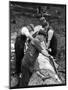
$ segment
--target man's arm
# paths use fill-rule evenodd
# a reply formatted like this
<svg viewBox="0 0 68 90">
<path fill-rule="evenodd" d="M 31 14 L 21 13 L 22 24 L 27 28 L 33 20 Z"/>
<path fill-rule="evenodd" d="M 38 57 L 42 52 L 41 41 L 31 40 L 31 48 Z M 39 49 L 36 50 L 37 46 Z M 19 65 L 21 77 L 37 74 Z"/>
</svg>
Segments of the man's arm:
<svg viewBox="0 0 68 90">
<path fill-rule="evenodd" d="M 48 31 L 48 37 L 47 48 L 49 48 L 52 37 L 53 37 L 54 31 L 52 29 Z"/>
</svg>

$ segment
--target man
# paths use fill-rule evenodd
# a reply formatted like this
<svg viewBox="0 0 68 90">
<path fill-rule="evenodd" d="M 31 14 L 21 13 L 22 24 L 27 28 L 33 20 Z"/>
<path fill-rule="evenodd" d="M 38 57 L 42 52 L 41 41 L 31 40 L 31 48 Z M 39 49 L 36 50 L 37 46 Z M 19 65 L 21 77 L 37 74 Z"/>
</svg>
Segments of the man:
<svg viewBox="0 0 68 90">
<path fill-rule="evenodd" d="M 48 52 L 54 57 L 56 57 L 57 51 L 57 41 L 54 30 L 53 29 L 45 19 L 45 17 L 41 17 L 43 18 L 40 18 L 40 22 L 41 22 L 43 29 L 44 27 L 44 32 L 46 33 L 47 39 L 47 48 L 51 48 L 51 52 Z"/>
<path fill-rule="evenodd" d="M 33 24 L 31 24 L 26 26 L 25 26 L 21 28 L 21 29 L 18 33 L 18 35 L 15 42 L 15 47 L 16 61 L 16 74 L 19 76 L 21 72 L 21 61 L 24 56 L 24 49 L 25 45 L 28 35 L 28 30 L 32 35 L 33 29 Z M 22 29 L 22 33 L 21 31 Z M 24 32 L 25 32 L 25 33 L 24 34 Z"/>
</svg>

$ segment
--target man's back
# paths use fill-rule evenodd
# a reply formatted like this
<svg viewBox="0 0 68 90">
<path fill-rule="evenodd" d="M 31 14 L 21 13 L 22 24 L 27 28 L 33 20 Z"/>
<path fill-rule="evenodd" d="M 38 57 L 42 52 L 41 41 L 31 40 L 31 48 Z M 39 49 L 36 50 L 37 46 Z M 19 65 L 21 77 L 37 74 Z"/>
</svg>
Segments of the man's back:
<svg viewBox="0 0 68 90">
<path fill-rule="evenodd" d="M 22 61 L 23 66 L 25 66 L 29 68 L 29 67 L 33 67 L 34 65 L 34 63 L 38 56 L 39 52 L 34 46 L 30 43 L 26 52 Z"/>
<path fill-rule="evenodd" d="M 34 41 L 34 45 L 32 45 L 32 42 L 29 43 L 28 48 L 26 52 L 22 61 L 23 66 L 29 67 L 34 65 L 34 63 L 36 60 L 38 56 L 40 51 L 42 50 L 40 49 L 43 49 L 42 45 L 44 45 L 40 43 L 44 40 L 43 35 L 38 35 L 34 38 L 39 41 Z M 44 46 L 44 48 L 45 48 L 45 47 Z"/>
</svg>

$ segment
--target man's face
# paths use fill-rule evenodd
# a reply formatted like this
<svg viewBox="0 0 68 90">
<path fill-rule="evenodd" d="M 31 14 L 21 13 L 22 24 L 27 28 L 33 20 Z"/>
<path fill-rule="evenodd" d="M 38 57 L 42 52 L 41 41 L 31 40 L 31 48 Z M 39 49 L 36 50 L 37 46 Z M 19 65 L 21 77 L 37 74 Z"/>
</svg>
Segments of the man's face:
<svg viewBox="0 0 68 90">
<path fill-rule="evenodd" d="M 45 19 L 42 23 L 42 26 L 44 29 L 46 33 L 49 27 L 49 23 L 48 22 L 47 23 Z"/>
</svg>

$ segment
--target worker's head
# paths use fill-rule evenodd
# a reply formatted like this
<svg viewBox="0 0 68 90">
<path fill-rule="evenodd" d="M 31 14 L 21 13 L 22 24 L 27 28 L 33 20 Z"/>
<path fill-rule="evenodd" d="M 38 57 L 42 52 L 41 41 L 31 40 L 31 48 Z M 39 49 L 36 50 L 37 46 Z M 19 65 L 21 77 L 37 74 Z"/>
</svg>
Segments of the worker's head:
<svg viewBox="0 0 68 90">
<path fill-rule="evenodd" d="M 45 17 L 41 17 L 40 20 L 40 21 L 44 21 L 45 19 Z"/>
<path fill-rule="evenodd" d="M 46 21 L 45 17 L 42 17 L 41 16 L 40 21 L 41 24 Z"/>
<path fill-rule="evenodd" d="M 49 27 L 49 23 L 46 21 L 45 17 L 41 17 L 40 20 L 42 27 L 45 28 L 46 31 Z"/>
</svg>

